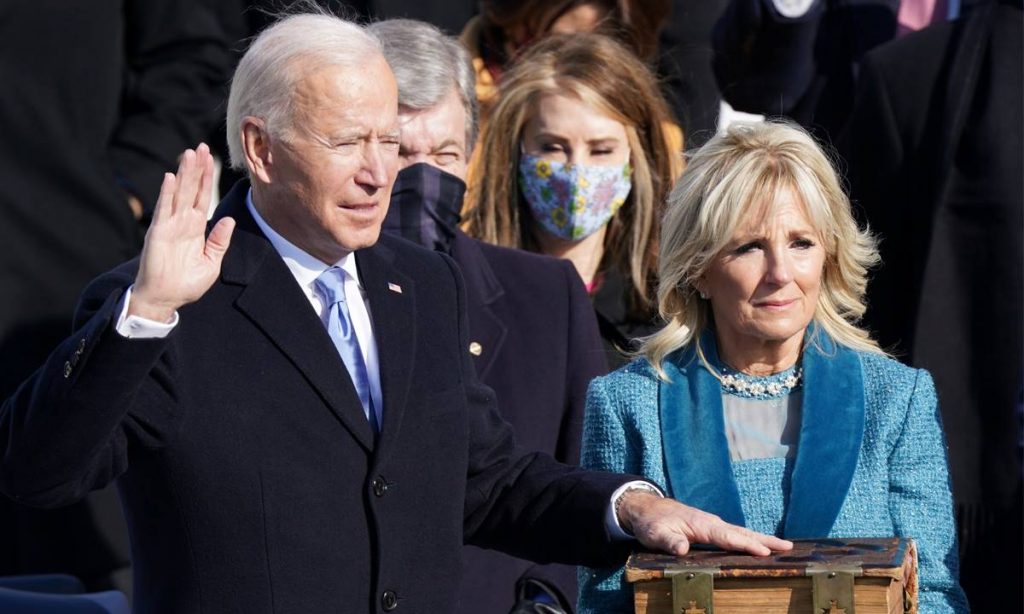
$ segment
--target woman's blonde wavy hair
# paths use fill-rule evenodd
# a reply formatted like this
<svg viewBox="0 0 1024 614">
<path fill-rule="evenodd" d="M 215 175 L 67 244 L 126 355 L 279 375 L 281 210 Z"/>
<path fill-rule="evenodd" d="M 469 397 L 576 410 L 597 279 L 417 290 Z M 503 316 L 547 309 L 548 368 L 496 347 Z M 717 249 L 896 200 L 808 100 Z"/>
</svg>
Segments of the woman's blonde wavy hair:
<svg viewBox="0 0 1024 614">
<path fill-rule="evenodd" d="M 791 191 L 797 195 L 820 238 L 826 253 L 820 293 L 812 322 L 840 345 L 863 351 L 885 354 L 858 323 L 865 310 L 864 299 L 868 270 L 879 261 L 876 242 L 868 230 L 859 228 L 852 214 L 850 202 L 828 157 L 805 130 L 785 121 L 770 121 L 761 123 L 735 124 L 709 141 L 689 158 L 686 170 L 669 195 L 663 222 L 659 262 L 658 310 L 668 325 L 643 341 L 640 351 L 663 379 L 667 378 L 661 363 L 668 354 L 694 343 L 699 357 L 705 359 L 697 341 L 711 323 L 711 304 L 701 299 L 695 285 L 730 240 L 742 220 L 760 210 L 770 213 L 781 193 Z"/>
<path fill-rule="evenodd" d="M 501 246 L 538 251 L 532 232 L 532 221 L 517 180 L 522 132 L 535 111 L 538 99 L 545 94 L 575 96 L 625 125 L 631 156 L 633 186 L 625 204 L 610 221 L 604 243 L 605 251 L 603 267 L 616 268 L 631 281 L 633 312 L 653 313 L 649 291 L 655 273 L 657 252 L 657 225 L 664 201 L 681 168 L 681 152 L 673 151 L 665 131 L 673 117 L 659 90 L 655 75 L 623 45 L 598 33 L 548 36 L 525 53 L 502 81 L 499 99 L 481 136 L 480 165 L 473 170 L 464 211 L 466 233 L 475 238 Z"/>
</svg>

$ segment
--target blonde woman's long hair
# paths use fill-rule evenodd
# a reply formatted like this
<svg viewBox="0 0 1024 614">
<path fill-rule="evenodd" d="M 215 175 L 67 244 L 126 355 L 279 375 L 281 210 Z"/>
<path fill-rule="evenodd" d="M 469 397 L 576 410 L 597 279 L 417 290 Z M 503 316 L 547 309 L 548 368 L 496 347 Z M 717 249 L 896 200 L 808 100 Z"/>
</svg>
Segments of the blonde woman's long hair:
<svg viewBox="0 0 1024 614">
<path fill-rule="evenodd" d="M 745 216 L 761 210 L 769 216 L 780 194 L 791 191 L 805 208 L 810 221 L 820 237 L 826 254 L 820 291 L 812 322 L 839 344 L 856 350 L 885 354 L 858 323 L 866 308 L 864 300 L 868 270 L 879 261 L 876 242 L 868 230 L 859 228 L 852 214 L 850 202 L 828 157 L 805 130 L 784 120 L 752 124 L 736 124 L 704 145 L 689 158 L 687 168 L 669 196 L 663 223 L 659 265 L 658 311 L 667 323 L 661 331 L 645 339 L 640 350 L 662 378 L 666 376 L 661 364 L 668 354 L 692 344 L 703 361 L 698 339 L 711 325 L 711 304 L 700 297 L 695 285 L 725 246 Z"/>
<path fill-rule="evenodd" d="M 481 164 L 475 168 L 466 202 L 466 232 L 471 236 L 496 245 L 538 251 L 532 232 L 532 221 L 517 181 L 522 134 L 543 94 L 574 96 L 624 124 L 631 153 L 632 188 L 625 204 L 610 221 L 604 243 L 605 253 L 602 268 L 617 268 L 632 284 L 632 312 L 651 313 L 650 291 L 657 260 L 657 223 L 665 197 L 680 169 L 679 152 L 672 152 L 665 130 L 672 117 L 651 71 L 624 46 L 607 37 L 596 33 L 550 36 L 529 49 L 502 80 L 499 98 L 481 138 Z"/>
</svg>

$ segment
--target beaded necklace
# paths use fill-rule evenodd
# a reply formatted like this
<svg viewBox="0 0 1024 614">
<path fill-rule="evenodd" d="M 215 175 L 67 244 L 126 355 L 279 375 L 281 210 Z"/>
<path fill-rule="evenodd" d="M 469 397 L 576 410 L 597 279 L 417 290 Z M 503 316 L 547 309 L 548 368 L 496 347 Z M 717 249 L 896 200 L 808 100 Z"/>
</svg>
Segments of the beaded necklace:
<svg viewBox="0 0 1024 614">
<path fill-rule="evenodd" d="M 802 382 L 802 368 L 795 365 L 781 372 L 763 377 L 749 375 L 728 367 L 721 365 L 717 368 L 720 374 L 718 378 L 720 382 L 723 392 L 741 397 L 764 400 L 784 397 L 800 386 Z"/>
</svg>

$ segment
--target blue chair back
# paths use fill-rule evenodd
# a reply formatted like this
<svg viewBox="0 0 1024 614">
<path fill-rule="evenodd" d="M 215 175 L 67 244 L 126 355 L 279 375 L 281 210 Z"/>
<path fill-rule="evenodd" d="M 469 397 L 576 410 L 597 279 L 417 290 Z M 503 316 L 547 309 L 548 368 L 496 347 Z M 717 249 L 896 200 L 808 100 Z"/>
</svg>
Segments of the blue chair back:
<svg viewBox="0 0 1024 614">
<path fill-rule="evenodd" d="M 124 594 L 118 591 L 109 591 L 93 593 L 84 593 L 84 588 L 81 582 L 72 576 L 60 574 L 47 574 L 34 576 L 12 576 L 0 577 L 0 614 L 130 614 L 130 607 Z"/>
</svg>

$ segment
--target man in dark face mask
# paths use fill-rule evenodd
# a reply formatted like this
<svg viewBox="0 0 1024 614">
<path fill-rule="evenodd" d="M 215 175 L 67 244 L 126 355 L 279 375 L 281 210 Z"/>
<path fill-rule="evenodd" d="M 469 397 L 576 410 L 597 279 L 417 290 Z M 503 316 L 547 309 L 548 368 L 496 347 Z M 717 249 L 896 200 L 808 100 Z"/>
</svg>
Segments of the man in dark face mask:
<svg viewBox="0 0 1024 614">
<path fill-rule="evenodd" d="M 396 181 L 383 231 L 398 235 L 432 249 L 446 252 L 458 263 L 465 278 L 471 337 L 469 347 L 481 380 L 495 391 L 504 418 L 514 426 L 518 443 L 525 448 L 545 452 L 566 463 L 578 464 L 585 395 L 590 380 L 608 370 L 593 309 L 577 273 L 570 262 L 486 244 L 466 236 L 458 227 L 468 161 L 476 134 L 476 103 L 472 66 L 459 43 L 428 24 L 407 20 L 390 20 L 371 25 L 370 30 L 379 36 L 398 83 L 401 169 Z M 559 565 L 540 566 L 496 552 L 465 547 L 461 612 L 570 612 L 576 600 L 575 568 Z"/>
</svg>

